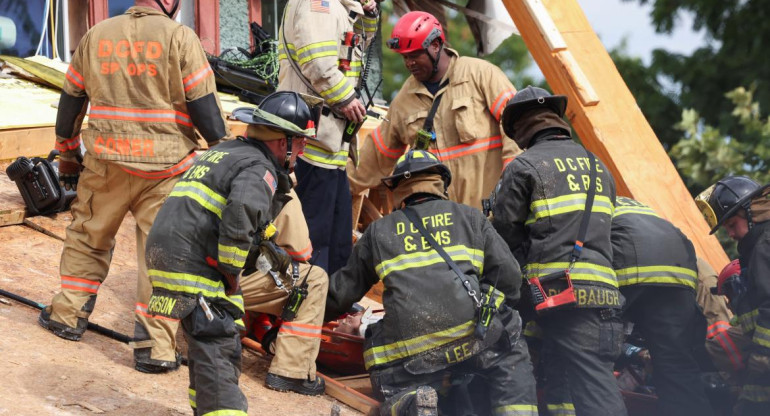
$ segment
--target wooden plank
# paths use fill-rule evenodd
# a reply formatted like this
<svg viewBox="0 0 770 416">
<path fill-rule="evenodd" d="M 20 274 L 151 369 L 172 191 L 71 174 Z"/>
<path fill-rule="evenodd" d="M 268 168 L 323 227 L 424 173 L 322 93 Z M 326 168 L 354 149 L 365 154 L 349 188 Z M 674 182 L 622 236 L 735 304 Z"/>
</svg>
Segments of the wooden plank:
<svg viewBox="0 0 770 416">
<path fill-rule="evenodd" d="M 376 415 L 379 409 L 379 402 L 338 381 L 317 371 L 317 376 L 321 377 L 325 381 L 326 385 L 325 393 L 339 400 L 347 405 L 368 415 Z"/>
<path fill-rule="evenodd" d="M 353 389 L 372 398 L 373 390 L 370 378 L 368 374 L 362 374 L 353 376 L 339 377 L 334 379 L 348 387 Z"/>
<path fill-rule="evenodd" d="M 11 181 L 5 173 L 6 168 L 11 163 L 0 163 L 0 227 L 3 226 L 22 224 L 26 213 L 26 208 L 23 199 L 15 182 Z"/>
<path fill-rule="evenodd" d="M 14 160 L 20 156 L 32 157 L 33 156 L 47 156 L 49 152 L 53 149 L 55 142 L 55 127 L 47 127 L 29 128 L 0 130 L 0 160 Z"/>
<path fill-rule="evenodd" d="M 719 271 L 729 261 L 717 238 L 708 234 L 709 228 L 668 156 L 646 120 L 601 42 L 592 29 L 576 0 L 541 0 L 561 35 L 585 79 L 576 81 L 578 86 L 591 86 L 599 102 L 594 106 L 582 105 L 581 93 L 573 86 L 576 82 L 565 68 L 563 63 L 550 48 L 527 4 L 531 0 L 502 0 L 519 30 L 528 48 L 554 92 L 569 97 L 567 116 L 584 144 L 604 162 L 615 178 L 619 195 L 627 195 L 646 203 L 678 227 L 692 240 L 698 254 Z"/>
</svg>

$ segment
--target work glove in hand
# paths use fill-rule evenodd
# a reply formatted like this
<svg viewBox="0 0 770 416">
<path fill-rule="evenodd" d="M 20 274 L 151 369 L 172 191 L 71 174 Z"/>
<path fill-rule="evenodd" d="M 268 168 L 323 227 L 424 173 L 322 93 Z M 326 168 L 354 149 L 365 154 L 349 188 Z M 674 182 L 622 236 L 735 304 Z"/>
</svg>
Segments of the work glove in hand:
<svg viewBox="0 0 770 416">
<path fill-rule="evenodd" d="M 770 374 L 770 356 L 754 352 L 750 355 L 747 364 L 747 370 L 750 377 L 762 375 L 766 374 Z"/>
<path fill-rule="evenodd" d="M 262 240 L 259 244 L 259 252 L 266 257 L 272 266 L 271 270 L 280 273 L 286 273 L 291 264 L 292 258 L 287 252 L 270 240 Z"/>
<path fill-rule="evenodd" d="M 64 156 L 60 156 L 58 167 L 59 181 L 60 185 L 67 190 L 76 190 L 82 166 L 81 162 L 76 157 Z"/>
</svg>

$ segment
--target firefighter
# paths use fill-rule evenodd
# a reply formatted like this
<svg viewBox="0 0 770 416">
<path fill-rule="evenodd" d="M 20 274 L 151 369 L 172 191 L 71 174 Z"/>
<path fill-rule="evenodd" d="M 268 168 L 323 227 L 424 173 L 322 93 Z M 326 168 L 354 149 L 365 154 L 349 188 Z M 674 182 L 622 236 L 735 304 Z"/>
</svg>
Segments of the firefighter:
<svg viewBox="0 0 770 416">
<path fill-rule="evenodd" d="M 502 118 L 505 131 L 525 151 L 507 166 L 495 198 L 492 223 L 523 267 L 530 287 L 524 294 L 533 293 L 520 309 L 528 319 L 535 319 L 543 337 L 542 363 L 544 374 L 565 373 L 569 388 L 557 388 L 557 378 L 548 377 L 545 383 L 545 396 L 550 414 L 607 415 L 624 415 L 626 411 L 612 371 L 623 341 L 623 326 L 619 312 L 623 302 L 611 261 L 610 229 L 615 197 L 615 183 L 604 164 L 571 139 L 569 125 L 563 118 L 567 103 L 566 96 L 554 96 L 540 88 L 529 86 L 517 93 L 504 109 Z M 542 284 L 542 291 L 536 285 L 545 276 L 556 279 Z M 590 210 L 586 211 L 587 198 L 593 193 L 594 197 Z M 541 311 L 534 317 L 533 306 Z"/>
<path fill-rule="evenodd" d="M 738 249 L 740 265 L 740 293 L 733 296 L 730 303 L 745 336 L 750 338 L 752 342 L 745 350 L 746 375 L 736 409 L 737 415 L 766 415 L 770 405 L 770 281 L 766 272 L 770 267 L 770 188 L 770 184 L 761 186 L 746 176 L 729 176 L 720 180 L 696 197 L 696 202 L 711 227 L 711 234 L 715 233 L 719 227 L 723 227 L 730 238 L 738 242 Z"/>
<path fill-rule="evenodd" d="M 347 123 L 362 123 L 367 110 L 356 94 L 362 72 L 362 52 L 371 42 L 378 27 L 378 10 L 375 0 L 288 0 L 278 40 L 280 65 L 278 90 L 290 90 L 323 98 L 325 102 L 318 127 L 319 135 L 308 143 L 304 153 L 299 159 L 296 170 L 297 185 L 296 191 L 301 201 L 315 252 L 314 263 L 330 274 L 345 264 L 352 248 L 351 226 L 352 222 L 352 205 L 348 180 L 345 170 L 349 152 L 356 153 L 350 146 L 357 141 L 354 137 L 347 141 L 342 138 Z"/>
<path fill-rule="evenodd" d="M 385 401 L 380 409 L 381 415 L 437 415 L 439 389 L 447 372 L 456 380 L 468 374 L 478 374 L 486 387 L 492 412 L 497 415 L 537 415 L 534 380 L 525 342 L 520 336 L 521 320 L 513 307 L 519 299 L 520 269 L 504 243 L 479 210 L 447 200 L 447 191 L 452 179 L 450 171 L 429 151 L 413 150 L 400 157 L 392 175 L 384 178 L 383 183 L 393 191 L 394 201 L 400 209 L 370 225 L 355 246 L 348 264 L 331 276 L 325 318 L 333 319 L 346 312 L 379 280 L 384 284 L 384 319 L 367 327 L 364 356 L 374 389 Z M 478 318 L 493 315 L 491 320 Z"/>
<path fill-rule="evenodd" d="M 611 232 L 613 263 L 620 289 L 626 301 L 623 311 L 623 319 L 634 323 L 634 327 L 644 338 L 652 360 L 653 380 L 658 398 L 658 407 L 660 415 L 711 415 L 712 411 L 700 378 L 700 369 L 694 353 L 703 346 L 706 335 L 706 321 L 696 302 L 695 293 L 697 282 L 697 262 L 694 246 L 686 236 L 672 224 L 659 216 L 649 207 L 631 198 L 617 197 Z"/>
<path fill-rule="evenodd" d="M 293 189 L 289 194 L 291 198 L 273 221 L 278 232 L 274 242 L 292 257 L 291 268 L 280 273 L 258 269 L 255 259 L 248 259 L 240 281 L 246 310 L 282 317 L 287 302 L 293 290 L 299 290 L 306 285 L 307 297 L 301 303 L 292 321 L 284 321 L 280 324 L 274 344 L 274 355 L 265 382 L 266 386 L 272 389 L 282 391 L 292 391 L 307 395 L 318 395 L 323 393 L 325 388 L 323 379 L 316 377 L 315 361 L 319 352 L 326 296 L 328 285 L 328 277 L 323 269 L 308 263 L 313 250 L 300 202 Z M 263 337 L 263 346 L 270 349 L 267 345 Z"/>
<path fill-rule="evenodd" d="M 488 196 L 499 179 L 503 169 L 520 151 L 513 141 L 505 140 L 499 124 L 503 108 L 516 91 L 504 73 L 497 67 L 481 59 L 459 56 L 456 51 L 446 46 L 446 38 L 442 26 L 434 16 L 422 11 L 413 11 L 402 16 L 394 27 L 386 46 L 402 55 L 406 67 L 411 73 L 392 102 L 385 120 L 366 137 L 367 145 L 361 148 L 359 166 L 349 170 L 351 192 L 355 195 L 378 185 L 378 178 L 389 174 L 398 158 L 409 148 L 424 148 L 423 143 L 459 178 L 449 188 L 449 199 L 481 210 L 483 198 Z M 418 140 L 418 135 L 428 140 Z"/>
<path fill-rule="evenodd" d="M 177 369 L 180 363 L 173 344 L 178 322 L 154 318 L 146 311 L 152 289 L 145 267 L 145 242 L 158 210 L 178 179 L 191 165 L 198 145 L 196 127 L 211 146 L 229 135 L 216 93 L 215 81 L 199 39 L 193 30 L 172 20 L 179 10 L 179 0 L 138 0 L 126 13 L 98 24 L 88 31 L 78 45 L 66 74 L 56 122 L 56 149 L 60 151 L 59 176 L 64 188 L 77 190 L 77 197 L 71 208 L 73 219 L 67 230 L 60 263 L 61 291 L 40 314 L 39 324 L 64 339 L 79 341 L 84 333 L 100 287 L 107 276 L 117 233 L 126 213 L 131 212 L 136 221 L 138 275 L 138 287 L 134 312 L 134 367 L 141 372 L 157 373 Z M 81 132 L 81 124 L 90 103 L 88 128 Z M 81 163 L 81 144 L 87 151 Z"/>
<path fill-rule="evenodd" d="M 314 134 L 312 113 L 300 96 L 292 92 L 277 92 L 266 97 L 258 109 L 240 108 L 233 111 L 235 118 L 249 124 L 245 136 L 223 143 L 201 155 L 175 186 L 161 209 L 148 237 L 146 259 L 153 290 L 147 312 L 162 319 L 180 320 L 188 347 L 188 361 L 190 381 L 190 403 L 197 415 L 217 414 L 246 415 L 247 401 L 237 385 L 241 369 L 241 350 L 239 327 L 243 327 L 244 302 L 238 278 L 250 252 L 257 251 L 267 259 L 273 272 L 285 272 L 290 265 L 290 256 L 270 239 L 270 222 L 286 201 L 291 185 L 289 170 L 304 146 L 304 140 Z"/>
</svg>

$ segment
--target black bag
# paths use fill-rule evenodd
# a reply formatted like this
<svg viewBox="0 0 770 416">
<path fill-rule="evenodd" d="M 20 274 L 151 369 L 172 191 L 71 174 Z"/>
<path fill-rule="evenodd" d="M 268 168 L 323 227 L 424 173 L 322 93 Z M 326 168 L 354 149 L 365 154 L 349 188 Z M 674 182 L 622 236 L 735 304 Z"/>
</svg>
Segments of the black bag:
<svg viewBox="0 0 770 416">
<path fill-rule="evenodd" d="M 66 190 L 60 185 L 58 175 L 58 162 L 53 161 L 58 152 L 54 150 L 45 158 L 35 157 L 31 158 L 20 157 L 7 167 L 6 172 L 9 178 L 16 183 L 30 215 L 47 215 L 67 210 L 71 202 L 76 197 L 76 190 Z"/>
</svg>

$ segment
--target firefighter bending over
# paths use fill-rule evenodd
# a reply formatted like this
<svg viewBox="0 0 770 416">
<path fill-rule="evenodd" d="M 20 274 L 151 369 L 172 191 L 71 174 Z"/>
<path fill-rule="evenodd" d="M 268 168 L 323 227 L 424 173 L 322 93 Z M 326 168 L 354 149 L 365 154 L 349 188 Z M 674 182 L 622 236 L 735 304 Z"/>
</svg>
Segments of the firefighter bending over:
<svg viewBox="0 0 770 416">
<path fill-rule="evenodd" d="M 288 174 L 304 144 L 304 139 L 314 134 L 311 111 L 297 93 L 281 92 L 269 95 L 263 101 L 260 109 L 236 109 L 233 114 L 243 121 L 250 121 L 246 136 L 223 143 L 199 156 L 193 166 L 176 185 L 161 209 L 148 237 L 146 259 L 149 274 L 152 280 L 153 293 L 148 306 L 148 312 L 163 319 L 180 320 L 188 346 L 188 361 L 190 381 L 190 402 L 196 415 L 220 414 L 246 415 L 247 401 L 237 385 L 241 370 L 241 347 L 239 329 L 243 327 L 244 306 L 238 278 L 250 252 L 257 249 L 270 260 L 273 272 L 285 272 L 291 259 L 268 239 L 264 231 L 286 201 L 292 183 Z"/>
<path fill-rule="evenodd" d="M 367 327 L 364 356 L 374 389 L 385 401 L 381 408 L 381 415 L 437 415 L 438 394 L 446 373 L 457 379 L 467 374 L 479 374 L 488 394 L 491 410 L 498 415 L 537 415 L 534 379 L 525 341 L 519 337 L 522 322 L 513 307 L 519 299 L 520 269 L 503 241 L 479 210 L 447 200 L 447 189 L 452 179 L 450 171 L 430 152 L 415 149 L 400 157 L 392 176 L 383 179 L 383 183 L 393 191 L 394 202 L 400 209 L 370 225 L 355 246 L 347 265 L 331 276 L 325 318 L 333 319 L 345 312 L 378 281 L 384 282 L 384 319 Z"/>
</svg>

